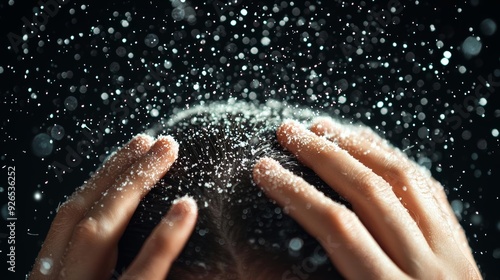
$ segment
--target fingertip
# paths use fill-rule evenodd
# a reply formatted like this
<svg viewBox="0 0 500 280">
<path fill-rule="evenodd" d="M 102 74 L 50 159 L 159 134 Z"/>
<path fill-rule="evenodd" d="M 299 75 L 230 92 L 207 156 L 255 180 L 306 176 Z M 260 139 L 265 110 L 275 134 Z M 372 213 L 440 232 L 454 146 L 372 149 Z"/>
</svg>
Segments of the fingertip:
<svg viewBox="0 0 500 280">
<path fill-rule="evenodd" d="M 298 121 L 291 119 L 285 119 L 278 128 L 278 133 L 280 134 L 293 132 L 295 130 L 302 125 Z"/>
<path fill-rule="evenodd" d="M 169 223 L 174 222 L 180 221 L 184 222 L 195 219 L 189 219 L 197 216 L 198 210 L 197 204 L 193 198 L 187 195 L 180 198 L 174 200 L 170 209 L 165 217 L 165 221 Z"/>
<path fill-rule="evenodd" d="M 316 134 L 320 136 L 323 136 L 332 133 L 336 125 L 338 125 L 334 120 L 329 117 L 318 117 L 314 119 L 310 128 L 311 131 Z"/>
<path fill-rule="evenodd" d="M 253 170 L 254 170 L 254 174 L 258 171 L 262 171 L 268 169 L 276 162 L 274 159 L 267 157 L 261 157 L 255 164 Z"/>
<path fill-rule="evenodd" d="M 135 135 L 129 142 L 127 142 L 124 146 L 124 148 L 137 153 L 142 154 L 146 153 L 151 147 L 154 143 L 154 138 L 149 135 L 142 133 Z"/>
<path fill-rule="evenodd" d="M 141 279 L 165 279 L 167 274 L 170 269 L 172 264 L 182 251 L 193 231 L 196 223 L 197 208 L 195 200 L 191 197 L 185 196 L 174 200 L 171 208 L 146 241 L 138 255 L 123 275 L 123 279 L 138 279 L 131 275 L 141 275 Z"/>
<path fill-rule="evenodd" d="M 179 148 L 178 142 L 171 136 L 169 135 L 160 135 L 159 137 L 158 135 L 156 142 L 168 147 L 170 149 L 177 152 Z"/>
<path fill-rule="evenodd" d="M 271 178 L 276 175 L 281 166 L 277 161 L 273 159 L 268 157 L 265 157 L 258 160 L 253 169 L 253 177 L 254 181 L 257 185 L 261 185 L 262 183 L 271 181 Z"/>
<path fill-rule="evenodd" d="M 277 164 L 279 163 L 275 160 L 269 157 L 263 157 L 258 160 L 257 161 L 254 167 L 254 169 L 257 168 L 269 168 L 273 165 Z"/>
<path fill-rule="evenodd" d="M 177 158 L 178 154 L 179 146 L 178 142 L 171 136 L 167 135 L 162 135 L 158 136 L 152 150 L 160 154 L 165 154 L 168 156 L 169 160 L 173 162 Z"/>
<path fill-rule="evenodd" d="M 189 196 L 190 195 L 186 195 L 173 201 L 172 205 L 176 208 L 183 213 L 193 213 L 198 211 L 197 203 L 196 202 L 193 197 Z"/>
<path fill-rule="evenodd" d="M 283 121 L 281 125 L 278 127 L 277 132 L 277 137 L 279 142 L 283 145 L 289 144 L 294 138 L 294 136 L 298 134 L 303 129 L 304 129 L 303 125 L 297 121 L 290 119 L 286 119 L 288 120 Z"/>
<path fill-rule="evenodd" d="M 136 135 L 128 142 L 136 142 L 142 144 L 148 145 L 152 145 L 154 142 L 154 138 L 151 136 L 145 133 L 140 133 Z"/>
</svg>

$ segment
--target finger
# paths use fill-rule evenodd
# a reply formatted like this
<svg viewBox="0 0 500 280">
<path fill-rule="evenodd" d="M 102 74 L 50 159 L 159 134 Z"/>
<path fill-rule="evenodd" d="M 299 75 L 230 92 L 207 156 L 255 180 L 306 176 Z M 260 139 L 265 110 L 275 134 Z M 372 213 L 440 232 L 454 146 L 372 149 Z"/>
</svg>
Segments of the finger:
<svg viewBox="0 0 500 280">
<path fill-rule="evenodd" d="M 344 126 L 328 118 L 318 118 L 311 127 L 311 131 L 319 135 L 324 135 L 383 178 L 391 185 L 394 192 L 408 210 L 422 231 L 432 249 L 449 251 L 449 244 L 443 240 L 449 241 L 450 232 L 443 224 L 449 224 L 455 229 L 459 224 L 448 203 L 443 188 L 435 188 L 434 183 L 429 173 L 425 172 L 405 155 L 396 149 L 392 147 L 369 128 L 356 128 L 349 126 Z"/>
<path fill-rule="evenodd" d="M 473 256 L 472 251 L 470 247 L 464 230 L 458 221 L 449 203 L 445 192 L 441 184 L 435 180 L 431 178 L 432 183 L 434 187 L 431 188 L 434 193 L 439 204 L 443 206 L 445 212 L 447 212 L 449 227 L 451 230 L 455 240 L 462 252 L 466 257 L 471 264 L 475 264 L 476 262 Z M 480 275 L 480 273 L 477 267 L 475 267 L 477 274 Z"/>
<path fill-rule="evenodd" d="M 171 209 L 166 216 L 154 230 L 148 238 L 137 256 L 130 266 L 124 273 L 120 279 L 141 279 L 164 280 L 172 264 L 181 252 L 189 238 L 195 226 L 197 215 L 197 207 L 195 201 L 189 197 L 184 197 L 174 202 Z"/>
<path fill-rule="evenodd" d="M 389 182 L 393 190 L 416 221 L 432 249 L 439 255 L 447 256 L 447 260 L 458 257 L 456 253 L 451 258 L 449 254 L 456 245 L 467 259 L 471 265 L 466 265 L 462 267 L 474 267 L 475 262 L 464 232 L 457 219 L 449 203 L 443 188 L 440 183 L 433 179 L 429 171 L 419 166 L 387 141 L 379 136 L 369 128 L 363 127 L 355 127 L 351 125 L 342 125 L 329 118 L 317 118 L 312 124 L 311 129 L 315 134 L 326 137 L 348 152 L 354 157 Z M 476 274 L 480 274 L 476 266 Z M 457 260 L 458 264 L 462 260 Z"/>
<path fill-rule="evenodd" d="M 312 169 L 328 184 L 351 203 L 355 212 L 366 227 L 385 251 L 398 266 L 411 275 L 418 275 L 422 274 L 423 263 L 432 262 L 429 258 L 433 253 L 428 245 L 426 240 L 415 222 L 396 196 L 387 182 L 334 143 L 316 135 L 295 122 L 290 121 L 282 124 L 279 128 L 277 134 L 279 142 L 287 149 L 296 155 L 299 160 Z"/>
<path fill-rule="evenodd" d="M 149 150 L 153 142 L 153 138 L 144 134 L 141 134 L 136 136 L 126 144 L 115 152 L 109 158 L 82 187 L 77 190 L 58 210 L 57 214 L 53 221 L 43 245 L 39 253 L 31 274 L 29 279 L 51 279 L 54 277 L 53 272 L 57 273 L 60 269 L 60 263 L 75 226 L 85 215 L 88 210 L 101 196 L 103 191 L 110 186 L 119 175 Z"/>
<path fill-rule="evenodd" d="M 77 275 L 83 279 L 95 279 L 97 275 L 107 275 L 115 265 L 109 255 L 116 254 L 116 246 L 124 230 L 140 201 L 155 183 L 165 174 L 177 157 L 178 145 L 173 138 L 166 136 L 160 136 L 148 152 L 142 158 L 137 161 L 104 193 L 102 198 L 91 208 L 84 219 L 76 226 L 71 239 L 71 245 L 67 254 L 64 258 L 65 270 L 65 275 Z"/>
<path fill-rule="evenodd" d="M 359 220 L 355 214 L 342 205 L 334 202 L 304 180 L 285 169 L 277 162 L 268 158 L 263 158 L 256 163 L 253 172 L 253 178 L 269 197 L 273 199 L 284 208 L 285 213 L 289 214 L 320 242 L 328 254 L 332 262 L 344 277 L 348 279 L 404 279 L 404 274 L 384 252 Z"/>
</svg>

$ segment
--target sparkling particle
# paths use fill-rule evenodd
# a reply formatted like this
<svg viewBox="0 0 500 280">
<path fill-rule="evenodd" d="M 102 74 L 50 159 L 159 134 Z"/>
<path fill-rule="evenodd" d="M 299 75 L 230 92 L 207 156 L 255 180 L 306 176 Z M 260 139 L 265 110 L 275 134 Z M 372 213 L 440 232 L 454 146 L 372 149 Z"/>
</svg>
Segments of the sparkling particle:
<svg viewBox="0 0 500 280">
<path fill-rule="evenodd" d="M 50 131 L 50 134 L 53 139 L 57 140 L 61 140 L 64 136 L 65 132 L 64 127 L 63 127 L 60 125 L 55 124 Z"/>
<path fill-rule="evenodd" d="M 289 243 L 289 246 L 290 250 L 294 251 L 298 251 L 302 248 L 303 244 L 303 240 L 297 237 L 296 238 L 292 238 Z"/>
<path fill-rule="evenodd" d="M 49 275 L 53 266 L 53 260 L 50 258 L 41 258 L 40 261 L 40 273 L 44 275 Z"/>
<path fill-rule="evenodd" d="M 483 20 L 480 25 L 481 32 L 485 35 L 487 36 L 491 36 L 492 35 L 496 32 L 497 26 L 496 22 L 491 19 L 488 18 L 488 19 Z"/>
<path fill-rule="evenodd" d="M 445 66 L 449 64 L 449 59 L 447 58 L 442 58 L 441 60 L 441 64 Z"/>
<path fill-rule="evenodd" d="M 9 216 L 8 205 L 6 202 L 1 208 L 0 210 L 1 216 L 5 221 Z"/>
<path fill-rule="evenodd" d="M 263 37 L 261 40 L 261 44 L 264 46 L 268 46 L 269 45 L 271 41 L 269 37 Z"/>
<path fill-rule="evenodd" d="M 150 111 L 150 115 L 153 117 L 158 117 L 159 115 L 159 110 L 155 108 Z"/>
<path fill-rule="evenodd" d="M 65 108 L 70 111 L 74 111 L 77 108 L 78 104 L 78 100 L 73 96 L 69 96 L 65 99 L 64 104 Z"/>
<path fill-rule="evenodd" d="M 486 150 L 487 148 L 487 144 L 486 140 L 482 139 L 480 139 L 477 143 L 477 147 L 481 150 Z"/>
<path fill-rule="evenodd" d="M 125 20 L 122 20 L 121 23 L 122 27 L 126 28 L 127 27 L 129 26 L 129 22 Z"/>
<path fill-rule="evenodd" d="M 180 21 L 184 19 L 185 15 L 185 11 L 183 7 L 177 7 L 172 10 L 172 18 L 177 21 Z"/>
<path fill-rule="evenodd" d="M 491 131 L 492 135 L 492 136 L 497 137 L 499 136 L 499 130 L 498 129 L 494 129 Z"/>
<path fill-rule="evenodd" d="M 477 38 L 473 37 L 469 37 L 463 42 L 462 46 L 462 50 L 465 55 L 469 57 L 471 56 L 475 56 L 479 54 L 482 48 L 482 44 Z"/>
<path fill-rule="evenodd" d="M 42 157 L 47 156 L 51 154 L 53 150 L 53 144 L 52 140 L 48 134 L 44 133 L 40 133 L 35 136 L 32 142 L 32 147 L 33 153 L 37 156 Z"/>
<path fill-rule="evenodd" d="M 496 248 L 493 252 L 492 254 L 495 259 L 500 259 L 500 248 Z"/>
<path fill-rule="evenodd" d="M 147 34 L 144 40 L 145 45 L 151 48 L 153 48 L 157 46 L 159 42 L 159 39 L 157 35 L 153 33 Z"/>
<path fill-rule="evenodd" d="M 36 201 L 40 201 L 42 198 L 42 194 L 38 191 L 36 191 L 33 196 L 34 200 Z"/>
<path fill-rule="evenodd" d="M 461 220 L 461 216 L 464 209 L 463 202 L 459 200 L 455 200 L 451 201 L 451 206 L 456 216 L 459 220 Z"/>
</svg>

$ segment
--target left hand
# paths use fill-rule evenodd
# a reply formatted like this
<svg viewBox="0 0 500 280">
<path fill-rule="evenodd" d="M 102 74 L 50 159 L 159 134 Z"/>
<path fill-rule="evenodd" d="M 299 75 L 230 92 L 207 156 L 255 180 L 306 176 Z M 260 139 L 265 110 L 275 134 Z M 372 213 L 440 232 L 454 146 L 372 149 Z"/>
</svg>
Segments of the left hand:
<svg viewBox="0 0 500 280">
<path fill-rule="evenodd" d="M 155 142 L 150 136 L 138 135 L 112 155 L 94 175 L 59 208 L 29 278 L 33 280 L 44 279 L 110 279 L 115 267 L 118 253 L 117 244 L 140 201 L 157 181 L 165 174 L 177 157 L 178 145 L 171 137 L 160 136 Z M 188 198 L 175 203 L 166 216 L 154 230 L 145 242 L 141 250 L 132 263 L 122 275 L 123 279 L 164 279 L 171 265 L 183 248 L 193 230 L 197 214 L 196 204 L 192 199 Z"/>
</svg>

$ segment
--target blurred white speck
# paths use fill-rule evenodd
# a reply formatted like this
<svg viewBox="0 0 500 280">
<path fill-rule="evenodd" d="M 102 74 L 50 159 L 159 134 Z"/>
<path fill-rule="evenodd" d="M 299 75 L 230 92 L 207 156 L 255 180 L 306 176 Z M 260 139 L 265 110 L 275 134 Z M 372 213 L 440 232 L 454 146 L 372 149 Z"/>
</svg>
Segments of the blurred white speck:
<svg viewBox="0 0 500 280">
<path fill-rule="evenodd" d="M 492 129 L 491 134 L 492 132 L 492 136 L 497 137 L 499 136 L 499 130 L 497 129 Z"/>
<path fill-rule="evenodd" d="M 40 192 L 38 191 L 36 191 L 33 196 L 36 201 L 40 201 L 42 198 L 42 196 Z"/>
<path fill-rule="evenodd" d="M 294 251 L 298 251 L 302 248 L 303 244 L 303 240 L 297 237 L 296 238 L 292 238 L 289 243 L 289 249 Z"/>
<path fill-rule="evenodd" d="M 496 22 L 491 19 L 488 18 L 488 19 L 483 20 L 480 25 L 481 32 L 485 35 L 487 36 L 491 36 L 492 35 L 496 32 L 497 26 Z"/>
<path fill-rule="evenodd" d="M 167 60 L 164 62 L 164 66 L 166 69 L 170 69 L 172 66 L 172 62 Z"/>
<path fill-rule="evenodd" d="M 438 49 L 441 49 L 444 45 L 444 43 L 443 42 L 439 40 L 440 41 L 437 41 L 436 45 Z"/>
<path fill-rule="evenodd" d="M 471 36 L 467 38 L 466 38 L 462 44 L 462 50 L 465 55 L 470 57 L 471 56 L 475 56 L 479 54 L 482 48 L 482 43 L 476 38 Z"/>
<path fill-rule="evenodd" d="M 159 39 L 157 35 L 152 33 L 151 33 L 147 35 L 146 36 L 144 40 L 145 45 L 151 48 L 153 48 L 157 46 L 159 42 Z"/>
<path fill-rule="evenodd" d="M 263 37 L 261 40 L 261 44 L 264 46 L 268 46 L 269 45 L 271 41 L 269 37 Z"/>
<path fill-rule="evenodd" d="M 40 260 L 40 273 L 44 275 L 49 275 L 51 271 L 53 264 L 53 260 L 50 258 L 43 258 L 41 259 Z"/>
<path fill-rule="evenodd" d="M 497 248 L 493 251 L 492 256 L 493 254 L 493 258 L 498 259 L 500 259 L 500 248 Z"/>
<path fill-rule="evenodd" d="M 159 110 L 158 110 L 155 108 L 150 111 L 150 115 L 153 117 L 158 117 L 159 115 Z"/>
</svg>

